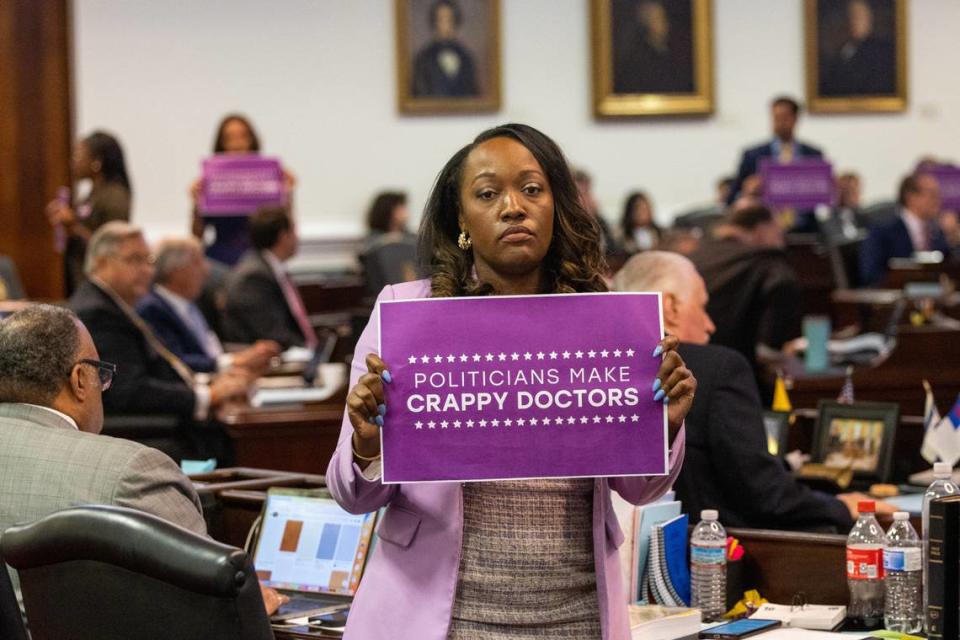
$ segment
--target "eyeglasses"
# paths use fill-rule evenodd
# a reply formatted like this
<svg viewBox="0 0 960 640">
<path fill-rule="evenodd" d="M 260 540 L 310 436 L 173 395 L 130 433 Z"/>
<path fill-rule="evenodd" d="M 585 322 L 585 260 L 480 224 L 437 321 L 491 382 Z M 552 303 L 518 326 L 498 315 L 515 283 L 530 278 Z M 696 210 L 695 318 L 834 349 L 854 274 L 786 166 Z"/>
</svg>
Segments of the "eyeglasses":
<svg viewBox="0 0 960 640">
<path fill-rule="evenodd" d="M 97 368 L 98 376 L 102 391 L 108 390 L 111 386 L 112 382 L 117 370 L 117 365 L 112 363 L 91 359 L 81 359 L 76 363 L 89 365 Z"/>
<path fill-rule="evenodd" d="M 118 260 L 130 265 L 141 266 L 154 265 L 156 261 L 155 256 L 151 254 L 138 254 L 137 253 L 124 256 L 116 256 Z"/>
</svg>

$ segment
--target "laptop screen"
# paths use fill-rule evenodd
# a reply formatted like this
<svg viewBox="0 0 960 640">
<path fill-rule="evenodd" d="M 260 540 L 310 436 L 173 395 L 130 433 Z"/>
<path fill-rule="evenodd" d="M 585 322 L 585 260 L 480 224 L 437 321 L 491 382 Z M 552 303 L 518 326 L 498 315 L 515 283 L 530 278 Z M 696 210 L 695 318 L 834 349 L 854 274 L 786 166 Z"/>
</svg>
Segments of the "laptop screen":
<svg viewBox="0 0 960 640">
<path fill-rule="evenodd" d="M 353 596 L 360 581 L 374 529 L 376 513 L 354 515 L 345 511 L 331 498 L 311 495 L 309 491 L 271 489 L 264 505 L 262 525 L 254 554 L 254 561 L 258 576 L 268 586 L 280 589 Z"/>
</svg>

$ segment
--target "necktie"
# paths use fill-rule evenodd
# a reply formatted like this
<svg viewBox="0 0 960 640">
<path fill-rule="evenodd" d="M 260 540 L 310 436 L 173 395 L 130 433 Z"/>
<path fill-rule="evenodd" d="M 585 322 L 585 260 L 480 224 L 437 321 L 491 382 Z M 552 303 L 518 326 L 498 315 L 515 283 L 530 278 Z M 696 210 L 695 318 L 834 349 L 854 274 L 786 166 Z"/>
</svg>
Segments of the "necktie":
<svg viewBox="0 0 960 640">
<path fill-rule="evenodd" d="M 190 327 L 196 338 L 206 354 L 212 358 L 218 357 L 223 351 L 216 342 L 202 313 L 196 305 L 192 303 L 187 306 Z"/>
<path fill-rule="evenodd" d="M 782 142 L 779 149 L 778 160 L 781 163 L 788 163 L 792 161 L 794 156 L 794 147 L 793 143 L 784 143 Z"/>
<path fill-rule="evenodd" d="M 289 308 L 297 323 L 299 328 L 305 339 L 306 346 L 311 349 L 315 349 L 318 345 L 319 341 L 311 324 L 301 298 L 293 282 L 288 273 L 284 272 L 283 276 L 280 280 L 281 287 L 288 304 Z"/>
<path fill-rule="evenodd" d="M 150 347 L 160 355 L 186 384 L 192 388 L 194 384 L 194 372 L 178 357 L 166 348 L 163 344 L 155 335 L 145 321 L 107 285 L 98 279 L 90 278 L 123 312 L 142 334 Z"/>
</svg>

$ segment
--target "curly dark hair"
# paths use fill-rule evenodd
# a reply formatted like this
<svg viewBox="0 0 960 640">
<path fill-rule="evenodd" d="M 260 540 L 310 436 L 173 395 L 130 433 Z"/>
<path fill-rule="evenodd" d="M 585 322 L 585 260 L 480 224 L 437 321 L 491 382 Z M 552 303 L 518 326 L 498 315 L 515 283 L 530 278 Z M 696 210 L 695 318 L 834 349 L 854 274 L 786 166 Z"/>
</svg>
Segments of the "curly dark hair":
<svg viewBox="0 0 960 640">
<path fill-rule="evenodd" d="M 462 251 L 457 245 L 461 209 L 460 194 L 463 166 L 471 151 L 479 145 L 494 138 L 507 137 L 517 141 L 528 149 L 544 170 L 554 198 L 554 216 L 553 237 L 543 264 L 545 276 L 543 293 L 603 292 L 608 290 L 603 278 L 606 265 L 600 246 L 600 233 L 596 221 L 581 207 L 577 189 L 568 164 L 562 152 L 553 140 L 533 127 L 522 124 L 505 124 L 482 132 L 472 142 L 455 153 L 438 175 L 425 208 L 420 230 L 419 253 L 424 269 L 431 279 L 432 297 L 446 297 L 488 295 L 495 293 L 493 286 L 473 279 L 473 251 Z"/>
</svg>

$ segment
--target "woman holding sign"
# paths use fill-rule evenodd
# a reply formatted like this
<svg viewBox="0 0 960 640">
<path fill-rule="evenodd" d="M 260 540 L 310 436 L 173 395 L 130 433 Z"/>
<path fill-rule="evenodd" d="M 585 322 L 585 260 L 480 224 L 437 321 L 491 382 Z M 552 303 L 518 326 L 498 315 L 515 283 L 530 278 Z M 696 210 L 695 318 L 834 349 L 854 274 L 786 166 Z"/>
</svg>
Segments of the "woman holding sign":
<svg viewBox="0 0 960 640">
<path fill-rule="evenodd" d="M 190 192 L 193 204 L 192 230 L 195 236 L 201 239 L 206 246 L 206 254 L 209 258 L 230 266 L 235 265 L 252 244 L 249 235 L 248 214 L 240 215 L 223 215 L 203 217 L 198 207 L 200 200 L 202 185 L 202 178 L 197 178 L 191 185 Z M 260 153 L 260 140 L 251 122 L 245 116 L 234 113 L 224 117 L 218 126 L 214 141 L 213 154 L 231 154 L 235 155 L 256 154 Z M 292 193 L 296 183 L 295 177 L 284 168 L 283 174 L 287 203 L 292 203 Z"/>
<path fill-rule="evenodd" d="M 328 487 L 341 505 L 350 512 L 368 512 L 387 506 L 376 546 L 349 617 L 346 638 L 443 639 L 567 638 L 611 640 L 630 637 L 617 548 L 624 540 L 610 501 L 611 489 L 636 505 L 656 499 L 671 486 L 682 461 L 684 448 L 683 421 L 691 405 L 697 383 L 676 352 L 677 340 L 671 337 L 644 347 L 643 358 L 662 358 L 653 390 L 639 402 L 667 404 L 670 448 L 668 475 L 651 477 L 569 478 L 475 482 L 384 484 L 381 480 L 379 429 L 388 413 L 383 389 L 394 381 L 387 364 L 375 353 L 380 319 L 376 311 L 358 343 L 340 441 L 327 472 Z M 515 124 L 489 129 L 456 154 L 441 171 L 425 211 L 420 240 L 422 254 L 428 258 L 431 279 L 384 288 L 379 300 L 471 296 L 606 292 L 597 226 L 579 204 L 576 187 L 561 151 L 548 137 L 531 127 Z"/>
</svg>

